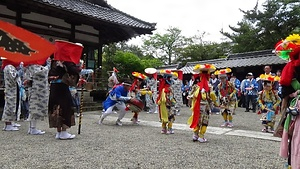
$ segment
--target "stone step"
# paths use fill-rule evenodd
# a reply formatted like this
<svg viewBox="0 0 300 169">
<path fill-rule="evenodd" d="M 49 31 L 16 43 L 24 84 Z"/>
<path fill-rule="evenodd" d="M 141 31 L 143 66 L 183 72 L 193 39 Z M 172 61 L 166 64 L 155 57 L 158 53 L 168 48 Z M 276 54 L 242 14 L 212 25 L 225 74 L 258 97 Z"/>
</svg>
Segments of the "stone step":
<svg viewBox="0 0 300 169">
<path fill-rule="evenodd" d="M 102 107 L 102 103 L 96 102 L 83 102 L 83 105 L 84 107 L 89 106 L 96 106 L 101 105 Z"/>
<path fill-rule="evenodd" d="M 92 111 L 99 111 L 99 116 L 101 113 L 103 108 L 102 105 L 97 105 L 99 106 L 91 106 L 83 107 L 82 111 L 83 109 L 83 112 Z"/>
<path fill-rule="evenodd" d="M 83 92 L 83 97 L 91 97 L 90 94 L 90 92 Z M 79 91 L 78 90 L 78 95 L 81 96 L 81 92 Z"/>
<path fill-rule="evenodd" d="M 93 97 L 90 96 L 90 92 L 83 92 L 83 101 L 86 102 L 93 102 Z M 78 92 L 79 97 L 81 100 L 81 92 Z"/>
</svg>

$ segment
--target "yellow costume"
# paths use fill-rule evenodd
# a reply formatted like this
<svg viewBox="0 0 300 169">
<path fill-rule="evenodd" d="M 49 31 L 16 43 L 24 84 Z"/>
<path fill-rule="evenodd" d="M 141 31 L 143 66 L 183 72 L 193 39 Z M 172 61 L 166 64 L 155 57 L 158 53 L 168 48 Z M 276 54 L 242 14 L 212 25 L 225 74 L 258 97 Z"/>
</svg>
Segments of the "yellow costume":
<svg viewBox="0 0 300 169">
<path fill-rule="evenodd" d="M 160 119 L 162 123 L 162 129 L 161 133 L 164 134 L 174 134 L 174 130 L 172 129 L 172 125 L 175 120 L 175 116 L 171 110 L 171 108 L 175 106 L 176 102 L 174 98 L 174 96 L 170 86 L 171 84 L 171 78 L 174 74 L 170 71 L 166 70 L 165 71 L 161 71 L 161 75 L 162 73 L 164 77 L 160 82 L 159 95 L 157 101 L 157 103 L 159 107 L 159 111 Z"/>
<path fill-rule="evenodd" d="M 192 114 L 188 121 L 188 123 L 193 130 L 193 141 L 206 142 L 207 142 L 207 139 L 203 137 L 205 133 L 208 125 L 209 119 L 209 115 L 211 110 L 210 105 L 211 107 L 211 102 L 214 102 L 214 104 L 218 104 L 216 102 L 216 97 L 215 93 L 210 90 L 208 83 L 209 77 L 211 72 L 215 71 L 216 68 L 212 65 L 206 64 L 203 65 L 196 65 L 194 68 L 194 72 L 198 72 L 200 77 L 199 76 L 200 80 L 197 85 L 196 83 L 193 87 L 193 89 L 191 93 L 188 97 L 188 98 L 192 99 L 192 107 L 191 105 Z"/>
</svg>

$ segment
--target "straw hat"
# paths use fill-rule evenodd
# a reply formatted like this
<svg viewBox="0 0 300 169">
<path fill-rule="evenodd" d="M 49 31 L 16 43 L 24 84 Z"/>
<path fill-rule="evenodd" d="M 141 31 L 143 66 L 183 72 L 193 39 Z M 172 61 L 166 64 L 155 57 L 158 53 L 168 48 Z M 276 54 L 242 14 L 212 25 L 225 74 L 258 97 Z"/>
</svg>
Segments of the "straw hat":
<svg viewBox="0 0 300 169">
<path fill-rule="evenodd" d="M 155 74 L 157 71 L 157 69 L 153 68 L 147 68 L 143 71 L 145 71 L 145 73 L 150 74 Z"/>
<path fill-rule="evenodd" d="M 217 70 L 215 73 L 215 75 L 218 75 L 220 77 L 227 77 L 227 73 L 229 73 L 233 71 L 229 68 L 227 68 L 225 69 Z"/>
<path fill-rule="evenodd" d="M 216 69 L 216 68 L 214 65 L 210 64 L 204 64 L 202 65 L 198 64 L 194 66 L 193 72 L 197 73 L 201 73 L 203 71 L 208 71 L 206 72 L 211 73 L 215 71 Z"/>
<path fill-rule="evenodd" d="M 260 80 L 265 81 L 271 81 L 269 82 L 279 81 L 280 79 L 280 77 L 271 75 L 262 74 L 259 76 Z"/>
<path fill-rule="evenodd" d="M 160 72 L 159 73 L 165 77 L 179 78 L 178 77 L 178 73 L 177 72 L 173 72 L 170 70 L 160 70 Z"/>
<path fill-rule="evenodd" d="M 137 78 L 145 80 L 147 77 L 147 76 L 141 73 L 137 72 L 132 72 L 132 75 Z"/>
</svg>

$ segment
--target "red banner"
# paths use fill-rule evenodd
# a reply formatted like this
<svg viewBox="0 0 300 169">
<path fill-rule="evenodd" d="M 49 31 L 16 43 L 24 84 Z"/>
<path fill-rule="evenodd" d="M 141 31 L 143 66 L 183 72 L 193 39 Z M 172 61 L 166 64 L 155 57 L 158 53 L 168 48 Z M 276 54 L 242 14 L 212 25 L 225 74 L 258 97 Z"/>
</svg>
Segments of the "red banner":
<svg viewBox="0 0 300 169">
<path fill-rule="evenodd" d="M 50 55 L 54 53 L 55 49 L 55 46 L 46 40 L 39 36 L 22 28 L 16 26 L 12 24 L 0 20 L 0 56 L 3 57 L 12 62 L 17 63 L 23 62 L 25 64 L 37 64 L 41 62 L 46 60 Z"/>
</svg>

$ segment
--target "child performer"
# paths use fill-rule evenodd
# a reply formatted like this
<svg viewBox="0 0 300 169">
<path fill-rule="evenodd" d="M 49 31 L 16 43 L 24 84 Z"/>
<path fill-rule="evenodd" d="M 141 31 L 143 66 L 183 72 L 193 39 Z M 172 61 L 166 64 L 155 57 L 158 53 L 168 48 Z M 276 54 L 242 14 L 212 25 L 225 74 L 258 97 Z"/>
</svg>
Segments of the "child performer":
<svg viewBox="0 0 300 169">
<path fill-rule="evenodd" d="M 216 72 L 215 74 L 217 74 L 220 80 L 220 82 L 218 86 L 218 90 L 221 108 L 225 109 L 223 110 L 221 110 L 224 121 L 224 123 L 220 126 L 225 127 L 233 127 L 232 119 L 233 119 L 232 115 L 235 108 L 237 99 L 236 98 L 235 96 L 236 92 L 235 86 L 229 81 L 228 80 L 227 73 L 230 73 L 231 71 L 230 67 L 225 69 L 222 69 Z"/>
<path fill-rule="evenodd" d="M 278 95 L 274 90 L 272 87 L 273 83 L 277 80 L 274 76 L 262 74 L 261 76 L 260 74 L 260 78 L 262 81 L 263 85 L 263 89 L 260 93 L 259 91 L 258 102 L 260 109 L 261 114 L 262 112 L 262 119 L 261 117 L 262 124 L 264 127 L 262 130 L 262 132 L 269 132 L 268 128 L 270 127 L 270 132 L 274 133 L 275 117 L 275 112 L 281 101 L 280 97 Z"/>
<path fill-rule="evenodd" d="M 159 94 L 157 99 L 157 103 L 159 107 L 159 111 L 160 119 L 162 123 L 162 129 L 161 133 L 164 134 L 174 134 L 174 130 L 172 129 L 172 125 L 175 120 L 175 116 L 174 115 L 171 111 L 171 107 L 174 107 L 176 103 L 175 99 L 174 98 L 173 91 L 171 90 L 171 86 L 172 82 L 171 78 L 175 76 L 176 75 L 169 70 L 163 70 L 159 72 L 163 75 L 163 79 L 160 81 L 159 88 Z"/>
<path fill-rule="evenodd" d="M 209 81 L 210 73 L 214 72 L 216 70 L 215 66 L 214 66 L 210 64 L 199 65 L 199 64 L 194 67 L 194 72 L 195 72 L 199 73 L 200 79 L 200 81 L 196 84 L 195 85 L 194 89 L 190 95 L 187 97 L 192 100 L 192 106 L 191 108 L 192 112 L 192 116 L 189 118 L 188 123 L 193 130 L 194 134 L 193 135 L 193 141 L 198 141 L 201 143 L 207 142 L 207 139 L 203 137 L 205 133 L 208 125 L 209 119 L 209 114 L 211 110 L 211 104 L 212 100 L 216 105 L 216 96 L 214 92 L 210 92 Z"/>
<path fill-rule="evenodd" d="M 131 94 L 134 94 L 134 97 L 137 99 L 141 100 L 141 91 L 140 91 L 143 87 L 143 79 L 144 81 L 147 77 L 147 76 L 141 73 L 137 72 L 132 72 L 132 74 L 134 77 L 134 81 L 130 89 Z M 140 112 L 133 112 L 134 114 L 131 120 L 132 120 L 133 124 L 138 124 L 138 113 Z"/>
<path fill-rule="evenodd" d="M 173 84 L 172 85 L 172 89 L 174 92 L 174 97 L 176 101 L 175 109 L 176 113 L 176 115 L 180 115 L 180 112 L 182 105 L 183 107 L 182 102 L 183 104 L 182 99 L 182 93 L 181 89 L 182 85 L 183 73 L 181 70 L 174 70 L 172 71 L 176 74 L 177 73 L 178 78 L 174 78 Z"/>
<path fill-rule="evenodd" d="M 146 95 L 146 105 L 149 109 L 148 113 L 157 113 L 157 106 L 155 100 L 156 102 L 157 96 L 157 70 L 154 68 L 147 68 L 146 67 L 145 72 L 147 76 L 148 77 L 146 81 L 146 85 L 149 91 L 148 92 Z"/>
</svg>

